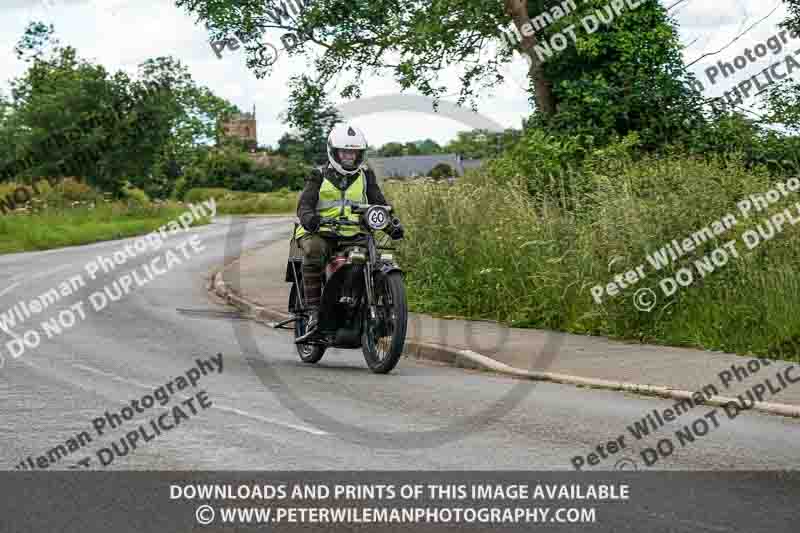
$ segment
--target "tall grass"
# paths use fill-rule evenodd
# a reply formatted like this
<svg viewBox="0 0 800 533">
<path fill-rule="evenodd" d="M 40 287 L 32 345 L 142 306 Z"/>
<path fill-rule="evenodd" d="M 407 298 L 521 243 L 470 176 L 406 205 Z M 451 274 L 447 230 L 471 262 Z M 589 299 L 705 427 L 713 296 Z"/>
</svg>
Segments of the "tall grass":
<svg viewBox="0 0 800 533">
<path fill-rule="evenodd" d="M 535 327 L 748 354 L 773 355 L 800 361 L 800 234 L 800 227 L 787 226 L 778 236 L 748 252 L 739 236 L 774 211 L 780 211 L 800 200 L 798 192 L 750 219 L 741 218 L 735 204 L 747 195 L 767 192 L 771 179 L 760 169 L 746 171 L 737 161 L 700 161 L 679 157 L 615 162 L 614 166 L 587 165 L 577 178 L 581 184 L 560 196 L 531 194 L 529 182 L 522 178 L 502 178 L 484 173 L 452 186 L 433 184 L 396 184 L 386 190 L 408 230 L 397 256 L 408 269 L 409 299 L 413 309 L 423 312 L 500 320 L 518 327 Z M 737 216 L 737 226 L 661 271 L 655 271 L 645 257 L 674 239 L 681 240 L 729 213 Z M 657 287 L 660 280 L 687 266 L 699 278 L 693 262 L 735 237 L 742 256 L 668 297 Z M 597 305 L 592 296 L 591 287 L 606 283 L 643 263 L 646 279 Z M 652 312 L 639 311 L 633 304 L 633 294 L 640 288 L 652 288 L 659 298 Z"/>
</svg>

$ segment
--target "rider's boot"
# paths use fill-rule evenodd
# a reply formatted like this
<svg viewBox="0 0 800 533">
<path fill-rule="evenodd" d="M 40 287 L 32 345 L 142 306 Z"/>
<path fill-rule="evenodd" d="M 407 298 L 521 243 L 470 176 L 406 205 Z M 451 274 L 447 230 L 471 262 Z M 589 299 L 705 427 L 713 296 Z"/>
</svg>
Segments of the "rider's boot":
<svg viewBox="0 0 800 533">
<path fill-rule="evenodd" d="M 319 308 L 309 308 L 309 318 L 306 327 L 306 333 L 303 335 L 295 339 L 296 344 L 305 342 L 315 337 L 317 333 L 319 322 Z"/>
</svg>

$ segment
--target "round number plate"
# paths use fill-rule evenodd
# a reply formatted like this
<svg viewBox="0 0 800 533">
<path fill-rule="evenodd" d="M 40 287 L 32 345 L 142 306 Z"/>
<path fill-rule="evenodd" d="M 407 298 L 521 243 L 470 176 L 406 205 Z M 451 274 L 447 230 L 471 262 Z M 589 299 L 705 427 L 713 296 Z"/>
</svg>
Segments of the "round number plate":
<svg viewBox="0 0 800 533">
<path fill-rule="evenodd" d="M 366 216 L 367 223 L 370 228 L 374 230 L 383 230 L 389 223 L 389 217 L 388 210 L 382 207 L 374 206 L 368 209 Z"/>
</svg>

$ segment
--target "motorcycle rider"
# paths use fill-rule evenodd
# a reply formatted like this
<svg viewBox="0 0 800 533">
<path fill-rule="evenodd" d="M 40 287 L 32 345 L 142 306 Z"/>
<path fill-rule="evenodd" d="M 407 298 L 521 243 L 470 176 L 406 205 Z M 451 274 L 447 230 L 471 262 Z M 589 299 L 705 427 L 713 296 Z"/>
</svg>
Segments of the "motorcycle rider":
<svg viewBox="0 0 800 533">
<path fill-rule="evenodd" d="M 350 204 L 366 204 L 389 205 L 378 185 L 374 172 L 365 163 L 367 144 L 365 136 L 361 130 L 349 124 L 337 124 L 330 133 L 327 142 L 328 164 L 315 168 L 306 179 L 304 188 L 299 198 L 297 212 L 300 224 L 296 231 L 295 236 L 303 255 L 303 267 L 304 293 L 309 315 L 306 333 L 295 340 L 300 344 L 316 334 L 322 286 L 322 273 L 326 259 L 335 250 L 337 237 L 331 233 L 331 227 L 320 226 L 320 218 L 339 218 L 343 216 L 358 222 L 359 216 L 351 213 Z M 398 220 L 394 217 L 393 222 L 385 230 L 393 240 L 403 238 L 404 231 Z M 339 226 L 338 233 L 346 237 L 355 235 L 361 231 L 359 227 Z"/>
</svg>

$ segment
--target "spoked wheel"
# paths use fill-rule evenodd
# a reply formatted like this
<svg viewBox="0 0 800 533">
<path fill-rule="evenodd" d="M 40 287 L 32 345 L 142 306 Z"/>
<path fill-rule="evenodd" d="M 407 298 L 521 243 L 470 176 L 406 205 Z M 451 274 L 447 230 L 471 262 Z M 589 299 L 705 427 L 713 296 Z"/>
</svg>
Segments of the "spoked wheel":
<svg viewBox="0 0 800 533">
<path fill-rule="evenodd" d="M 319 362 L 325 353 L 326 347 L 322 345 L 306 344 L 295 344 L 296 348 L 301 360 L 306 363 L 313 364 Z M 295 331 L 294 329 L 295 339 L 305 334 L 308 318 L 302 314 L 302 316 L 298 315 L 298 319 L 295 322 Z"/>
<path fill-rule="evenodd" d="M 378 321 L 374 322 L 366 317 L 362 343 L 362 350 L 366 361 L 370 369 L 375 373 L 384 374 L 389 372 L 396 366 L 403 351 L 407 325 L 407 303 L 403 279 L 401 272 L 393 272 L 386 275 L 376 275 L 375 280 L 375 296 Z"/>
</svg>

